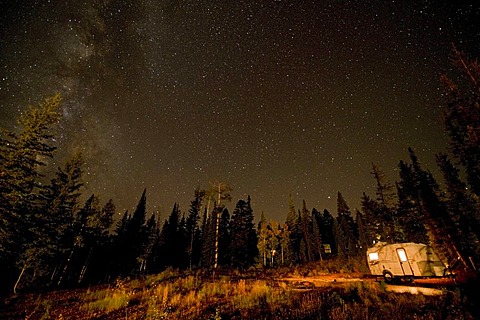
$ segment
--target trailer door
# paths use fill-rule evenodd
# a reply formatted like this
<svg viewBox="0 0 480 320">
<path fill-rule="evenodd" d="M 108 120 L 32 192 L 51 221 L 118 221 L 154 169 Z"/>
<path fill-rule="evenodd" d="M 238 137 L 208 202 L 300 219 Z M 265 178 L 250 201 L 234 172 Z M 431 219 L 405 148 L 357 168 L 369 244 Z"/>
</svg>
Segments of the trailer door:
<svg viewBox="0 0 480 320">
<path fill-rule="evenodd" d="M 395 251 L 397 251 L 397 255 L 399 259 L 402 270 L 404 275 L 407 276 L 414 276 L 413 271 L 409 262 L 408 259 L 406 252 L 404 248 L 399 248 Z"/>
</svg>

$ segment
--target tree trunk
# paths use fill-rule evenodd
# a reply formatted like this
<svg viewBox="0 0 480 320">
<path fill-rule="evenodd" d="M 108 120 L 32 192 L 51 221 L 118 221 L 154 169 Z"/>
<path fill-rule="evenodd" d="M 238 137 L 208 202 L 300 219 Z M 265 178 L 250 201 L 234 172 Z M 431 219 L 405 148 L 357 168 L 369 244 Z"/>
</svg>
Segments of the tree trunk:
<svg viewBox="0 0 480 320">
<path fill-rule="evenodd" d="M 218 212 L 215 214 L 217 215 L 216 217 L 215 236 L 215 247 L 214 266 L 213 275 L 215 278 L 215 273 L 218 266 L 218 260 L 219 242 L 219 231 L 220 213 Z"/>
<path fill-rule="evenodd" d="M 16 290 L 19 283 L 26 269 L 28 264 L 27 265 L 28 261 L 27 260 L 24 265 L 18 278 L 13 288 L 14 295 L 15 294 L 17 294 Z"/>
<path fill-rule="evenodd" d="M 87 269 L 88 265 L 93 249 L 93 247 L 91 247 L 89 251 L 89 253 L 81 270 L 78 281 L 78 284 L 80 284 L 84 277 Z"/>
<path fill-rule="evenodd" d="M 59 279 L 57 283 L 57 286 L 60 286 L 64 276 L 66 273 L 70 262 L 74 253 L 75 247 L 75 245 L 71 250 L 64 267 L 62 270 L 61 275 L 60 273 Z"/>
</svg>

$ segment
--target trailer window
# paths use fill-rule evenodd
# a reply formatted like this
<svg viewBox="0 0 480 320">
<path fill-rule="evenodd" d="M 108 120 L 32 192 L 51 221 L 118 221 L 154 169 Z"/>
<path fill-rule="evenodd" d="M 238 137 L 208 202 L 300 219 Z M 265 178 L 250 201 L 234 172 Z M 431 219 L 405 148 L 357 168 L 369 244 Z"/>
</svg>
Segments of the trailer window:
<svg viewBox="0 0 480 320">
<path fill-rule="evenodd" d="M 397 249 L 397 252 L 401 262 L 406 262 L 407 260 L 407 258 L 406 253 L 404 249 Z"/>
<path fill-rule="evenodd" d="M 371 252 L 373 253 L 369 253 L 369 260 L 371 261 L 378 260 L 378 252 Z"/>
</svg>

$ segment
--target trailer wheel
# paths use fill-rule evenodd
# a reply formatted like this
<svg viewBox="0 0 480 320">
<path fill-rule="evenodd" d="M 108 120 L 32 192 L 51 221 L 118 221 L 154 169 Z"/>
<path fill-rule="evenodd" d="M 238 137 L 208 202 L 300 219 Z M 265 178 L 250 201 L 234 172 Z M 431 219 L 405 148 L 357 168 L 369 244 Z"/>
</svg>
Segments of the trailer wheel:
<svg viewBox="0 0 480 320">
<path fill-rule="evenodd" d="M 385 270 L 384 272 L 383 270 L 383 274 L 384 280 L 385 282 L 391 284 L 389 283 L 393 283 L 394 279 L 394 278 L 393 274 L 389 271 Z"/>
</svg>

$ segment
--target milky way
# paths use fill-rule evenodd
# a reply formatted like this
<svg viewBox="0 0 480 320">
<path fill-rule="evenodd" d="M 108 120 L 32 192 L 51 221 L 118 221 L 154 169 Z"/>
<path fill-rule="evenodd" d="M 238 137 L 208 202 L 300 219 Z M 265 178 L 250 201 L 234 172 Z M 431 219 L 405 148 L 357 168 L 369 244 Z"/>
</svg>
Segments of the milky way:
<svg viewBox="0 0 480 320">
<path fill-rule="evenodd" d="M 407 147 L 413 147 L 425 168 L 435 172 L 434 153 L 447 151 L 448 138 L 444 132 L 441 116 L 442 97 L 441 74 L 453 72 L 449 57 L 452 43 L 472 57 L 480 55 L 479 4 L 440 4 L 434 1 L 150 1 L 20 1 L 15 4 L 2 3 L 0 61 L 0 126 L 10 128 L 23 108 L 59 91 L 62 95 L 64 116 L 58 132 L 59 149 L 53 165 L 61 165 L 64 157 L 78 148 L 86 155 L 84 194 L 96 193 L 105 201 L 112 197 L 120 213 L 133 208 L 146 187 L 150 212 L 159 211 L 165 218 L 176 201 L 185 212 L 196 187 L 207 188 L 210 181 L 225 181 L 232 186 L 233 203 L 250 195 L 257 218 L 263 210 L 268 218 L 284 221 L 287 210 L 289 193 L 293 195 L 297 208 L 305 198 L 308 207 L 335 212 L 337 192 L 341 192 L 352 210 L 359 208 L 362 192 L 373 195 L 375 182 L 370 174 L 372 162 L 382 168 L 392 182 L 398 180 L 397 164 L 408 157 Z"/>
</svg>

